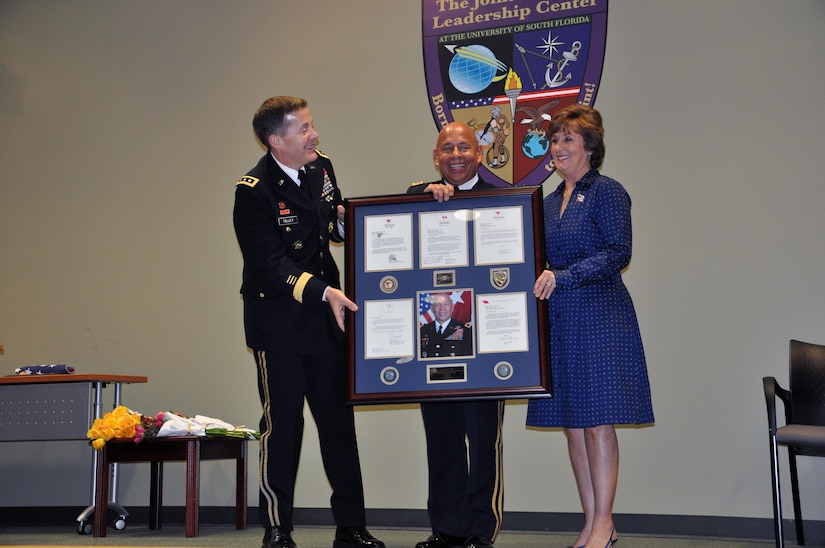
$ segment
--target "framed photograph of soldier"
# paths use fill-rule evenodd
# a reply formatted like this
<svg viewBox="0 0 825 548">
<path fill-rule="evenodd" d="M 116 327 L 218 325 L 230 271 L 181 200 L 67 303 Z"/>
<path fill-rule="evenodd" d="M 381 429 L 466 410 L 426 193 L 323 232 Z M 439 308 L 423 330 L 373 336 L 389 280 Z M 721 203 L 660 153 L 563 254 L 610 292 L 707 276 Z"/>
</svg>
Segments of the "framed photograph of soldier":
<svg viewBox="0 0 825 548">
<path fill-rule="evenodd" d="M 498 399 L 551 396 L 546 302 L 533 297 L 532 285 L 544 267 L 543 214 L 541 187 L 514 187 L 455 194 L 449 201 L 439 203 L 428 194 L 351 198 L 346 201 L 346 293 L 360 309 L 348 314 L 346 327 L 349 386 L 348 400 L 351 404 L 396 403 L 436 400 Z"/>
<path fill-rule="evenodd" d="M 458 357 L 474 357 L 475 349 L 473 334 L 472 289 L 458 289 L 458 290 L 418 292 L 419 346 L 418 360 L 435 360 L 454 359 Z"/>
</svg>

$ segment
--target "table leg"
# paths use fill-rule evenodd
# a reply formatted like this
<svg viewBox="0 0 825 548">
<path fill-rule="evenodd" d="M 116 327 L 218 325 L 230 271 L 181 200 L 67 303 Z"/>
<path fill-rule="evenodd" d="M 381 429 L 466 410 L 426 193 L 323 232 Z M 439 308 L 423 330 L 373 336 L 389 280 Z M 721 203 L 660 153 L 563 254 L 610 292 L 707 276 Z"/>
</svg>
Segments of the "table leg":
<svg viewBox="0 0 825 548">
<path fill-rule="evenodd" d="M 151 461 L 151 468 L 150 493 L 149 528 L 153 530 L 162 528 L 162 501 L 163 479 L 163 461 Z"/>
<path fill-rule="evenodd" d="M 240 443 L 239 453 L 236 460 L 236 529 L 246 529 L 247 523 L 247 449 L 248 442 L 245 440 Z"/>
<path fill-rule="evenodd" d="M 106 458 L 106 448 L 105 447 L 96 451 L 95 460 L 95 481 L 94 512 L 93 537 L 106 537 L 109 484 L 109 464 Z"/>
<path fill-rule="evenodd" d="M 199 533 L 199 493 L 200 451 L 200 439 L 187 440 L 186 449 L 186 488 L 185 521 L 186 537 L 197 537 Z"/>
</svg>

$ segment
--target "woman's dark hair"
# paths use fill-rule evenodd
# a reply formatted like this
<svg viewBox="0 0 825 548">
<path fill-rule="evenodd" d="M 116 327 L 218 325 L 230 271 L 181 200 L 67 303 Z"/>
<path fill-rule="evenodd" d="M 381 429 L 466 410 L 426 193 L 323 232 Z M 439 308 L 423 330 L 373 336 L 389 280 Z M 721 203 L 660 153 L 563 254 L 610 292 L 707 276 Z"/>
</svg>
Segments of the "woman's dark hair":
<svg viewBox="0 0 825 548">
<path fill-rule="evenodd" d="M 287 125 L 286 118 L 288 114 L 308 106 L 306 99 L 288 96 L 276 96 L 268 99 L 259 107 L 254 116 L 252 121 L 253 129 L 257 137 L 265 148 L 269 149 L 268 140 L 269 136 L 273 134 L 283 135 L 283 131 Z"/>
<path fill-rule="evenodd" d="M 566 107 L 552 115 L 548 135 L 552 138 L 557 132 L 568 133 L 575 133 L 582 136 L 585 150 L 591 152 L 590 159 L 590 165 L 592 169 L 600 168 L 605 156 L 604 131 L 601 114 L 593 107 L 577 104 Z"/>
</svg>

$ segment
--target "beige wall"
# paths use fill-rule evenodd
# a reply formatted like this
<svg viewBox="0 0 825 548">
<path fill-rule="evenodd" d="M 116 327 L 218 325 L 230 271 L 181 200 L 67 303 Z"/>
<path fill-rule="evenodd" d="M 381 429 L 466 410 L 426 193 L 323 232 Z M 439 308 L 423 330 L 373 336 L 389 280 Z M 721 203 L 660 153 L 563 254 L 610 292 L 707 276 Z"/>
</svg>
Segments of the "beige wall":
<svg viewBox="0 0 825 548">
<path fill-rule="evenodd" d="M 4 0 L 0 4 L 0 276 L 0 374 L 32 363 L 70 363 L 80 371 L 148 375 L 150 384 L 125 388 L 126 404 L 147 414 L 167 408 L 256 426 L 259 413 L 252 356 L 244 349 L 239 289 L 241 258 L 230 223 L 234 183 L 262 154 L 249 127 L 253 110 L 270 94 L 292 94 L 308 97 L 326 153 L 332 155 L 345 196 L 401 193 L 411 181 L 432 177 L 431 150 L 436 131 L 429 111 L 422 66 L 420 3 L 414 0 L 151 1 L 147 2 Z M 649 363 L 657 424 L 654 428 L 620 431 L 622 465 L 616 512 L 627 513 L 770 517 L 766 423 L 760 378 L 774 374 L 785 384 L 788 338 L 825 342 L 823 138 L 825 73 L 825 3 L 813 0 L 614 0 L 610 5 L 605 67 L 596 104 L 606 118 L 607 159 L 603 171 L 621 181 L 632 195 L 636 246 L 626 280 L 636 303 Z M 357 417 L 368 507 L 425 508 L 426 471 L 421 420 L 416 406 L 359 407 Z M 506 509 L 513 511 L 573 512 L 579 509 L 562 435 L 525 430 L 525 402 L 508 404 L 505 431 Z M 0 456 L 0 506 L 87 504 L 89 451 L 82 442 L 3 444 Z M 300 507 L 327 507 L 329 494 L 320 463 L 314 426 L 309 420 L 296 500 Z M 203 504 L 231 505 L 230 467 L 211 463 L 205 474 Z M 124 466 L 121 501 L 127 505 L 147 505 L 148 467 Z M 800 461 L 804 485 L 821 485 L 821 462 Z M 804 489 L 803 506 L 825 508 L 825 490 Z M 182 482 L 170 481 L 165 502 L 183 504 Z"/>
</svg>

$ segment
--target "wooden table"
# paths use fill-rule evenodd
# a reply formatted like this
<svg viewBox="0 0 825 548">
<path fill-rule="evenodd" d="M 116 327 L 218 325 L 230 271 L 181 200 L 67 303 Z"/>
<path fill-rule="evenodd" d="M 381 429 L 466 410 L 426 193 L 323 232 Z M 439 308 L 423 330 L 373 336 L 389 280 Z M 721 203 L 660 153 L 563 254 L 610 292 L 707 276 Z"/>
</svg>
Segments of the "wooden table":
<svg viewBox="0 0 825 548">
<path fill-rule="evenodd" d="M 106 536 L 106 518 L 107 501 L 104 495 L 108 486 L 108 468 L 111 463 L 151 462 L 149 529 L 161 529 L 163 466 L 164 461 L 186 461 L 185 537 L 197 537 L 199 530 L 200 460 L 223 460 L 234 459 L 236 463 L 236 529 L 245 529 L 247 524 L 247 439 L 231 437 L 168 437 L 135 443 L 131 440 L 110 440 L 97 454 L 97 471 L 98 495 L 95 501 L 94 528 L 94 537 Z"/>
<path fill-rule="evenodd" d="M 11 384 L 35 384 L 58 383 L 88 382 L 119 383 L 129 384 L 130 383 L 146 383 L 149 377 L 143 376 L 108 374 L 78 373 L 71 373 L 69 374 L 16 375 L 9 375 L 0 377 L 0 385 Z"/>
</svg>

